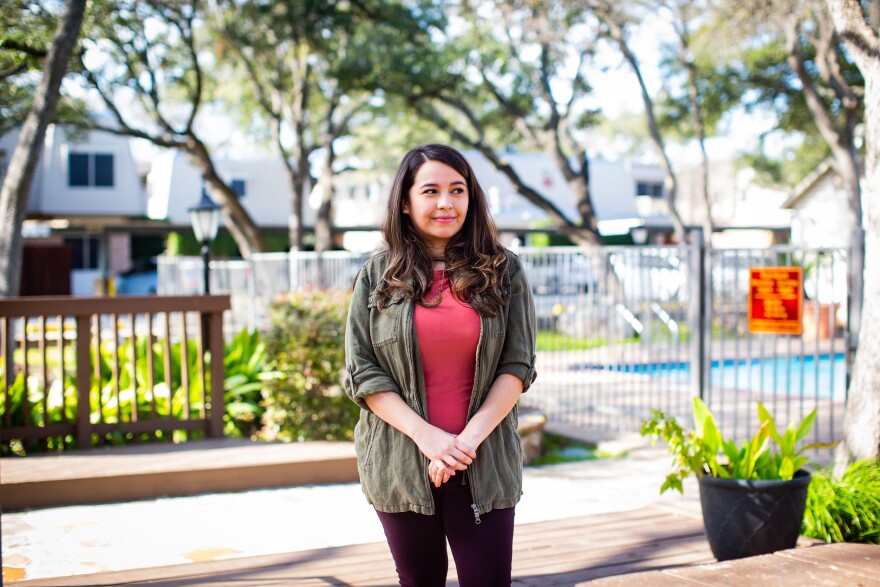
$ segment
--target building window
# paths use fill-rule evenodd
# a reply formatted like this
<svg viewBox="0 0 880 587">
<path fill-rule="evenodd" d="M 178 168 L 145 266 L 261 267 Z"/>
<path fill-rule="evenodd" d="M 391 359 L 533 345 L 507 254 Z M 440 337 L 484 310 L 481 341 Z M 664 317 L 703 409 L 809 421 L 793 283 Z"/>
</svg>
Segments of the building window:
<svg viewBox="0 0 880 587">
<path fill-rule="evenodd" d="M 243 179 L 231 179 L 230 186 L 232 190 L 237 196 L 239 198 L 245 197 L 246 193 L 246 181 Z"/>
<path fill-rule="evenodd" d="M 662 182 L 637 182 L 637 196 L 649 196 L 655 198 L 664 198 L 664 187 Z"/>
<path fill-rule="evenodd" d="M 93 236 L 84 236 L 82 237 L 69 237 L 64 239 L 64 242 L 72 247 L 72 269 L 98 269 L 99 265 L 99 251 L 100 241 L 99 237 Z"/>
<path fill-rule="evenodd" d="M 68 186 L 73 187 L 114 187 L 114 154 L 85 153 L 68 153 Z"/>
</svg>

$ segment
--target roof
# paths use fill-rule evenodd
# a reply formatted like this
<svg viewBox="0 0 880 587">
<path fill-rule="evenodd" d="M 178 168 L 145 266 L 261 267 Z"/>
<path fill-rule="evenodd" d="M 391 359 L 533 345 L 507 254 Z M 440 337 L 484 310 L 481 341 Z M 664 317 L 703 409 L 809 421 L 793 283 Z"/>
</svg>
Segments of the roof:
<svg viewBox="0 0 880 587">
<path fill-rule="evenodd" d="M 819 166 L 810 173 L 795 186 L 790 196 L 782 203 L 781 208 L 796 208 L 801 201 L 805 198 L 816 185 L 830 173 L 836 173 L 834 169 L 832 160 L 829 156 Z"/>
</svg>

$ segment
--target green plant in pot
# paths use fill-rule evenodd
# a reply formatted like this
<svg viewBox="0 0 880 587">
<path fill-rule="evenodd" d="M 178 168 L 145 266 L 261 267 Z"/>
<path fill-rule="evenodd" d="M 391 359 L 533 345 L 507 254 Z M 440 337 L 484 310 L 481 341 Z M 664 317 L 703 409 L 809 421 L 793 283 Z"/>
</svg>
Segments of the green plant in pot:
<svg viewBox="0 0 880 587">
<path fill-rule="evenodd" d="M 709 408 L 701 399 L 694 397 L 694 430 L 685 431 L 674 418 L 656 409 L 642 424 L 642 435 L 665 439 L 674 458 L 672 471 L 661 486 L 661 493 L 673 489 L 683 492 L 683 480 L 693 473 L 698 477 L 703 520 L 713 555 L 720 561 L 770 553 L 795 547 L 800 532 L 811 475 L 804 467 L 809 459 L 803 454 L 807 449 L 830 445 L 801 443 L 811 430 L 816 414 L 815 408 L 798 426 L 792 424 L 780 435 L 773 417 L 761 403 L 757 403 L 760 425 L 754 436 L 739 446 L 734 440 L 723 437 Z"/>
</svg>

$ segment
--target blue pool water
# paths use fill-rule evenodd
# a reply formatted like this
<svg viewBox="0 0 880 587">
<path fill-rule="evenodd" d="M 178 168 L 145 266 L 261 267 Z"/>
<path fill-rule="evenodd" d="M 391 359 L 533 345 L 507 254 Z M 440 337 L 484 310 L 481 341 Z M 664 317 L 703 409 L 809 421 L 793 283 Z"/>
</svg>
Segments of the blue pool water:
<svg viewBox="0 0 880 587">
<path fill-rule="evenodd" d="M 843 399 L 845 392 L 845 354 L 838 353 L 833 355 L 799 356 L 746 360 L 713 361 L 710 368 L 710 386 L 715 387 L 755 391 L 762 391 L 810 397 Z M 687 381 L 690 377 L 690 362 L 685 362 L 671 363 L 657 363 L 625 364 L 603 367 L 607 369 L 635 373 L 643 373 L 653 377 Z"/>
</svg>

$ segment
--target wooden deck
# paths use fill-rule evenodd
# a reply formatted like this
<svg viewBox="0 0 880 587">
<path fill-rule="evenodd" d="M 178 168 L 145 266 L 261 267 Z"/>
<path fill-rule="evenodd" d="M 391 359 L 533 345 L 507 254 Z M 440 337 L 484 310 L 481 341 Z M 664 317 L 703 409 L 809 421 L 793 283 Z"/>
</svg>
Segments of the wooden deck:
<svg viewBox="0 0 880 587">
<path fill-rule="evenodd" d="M 569 587 L 588 580 L 633 572 L 655 570 L 714 561 L 706 540 L 701 520 L 659 508 L 517 525 L 514 544 L 513 585 L 517 587 Z M 172 587 L 211 586 L 220 587 L 261 586 L 321 587 L 332 586 L 356 586 L 371 587 L 397 585 L 396 573 L 386 544 L 382 542 L 247 558 L 52 579 L 17 582 L 21 587 L 140 585 Z M 457 585 L 454 565 L 450 556 L 449 585 Z"/>
<path fill-rule="evenodd" d="M 865 544 L 824 544 L 813 548 L 786 550 L 772 554 L 712 564 L 692 566 L 610 577 L 578 586 L 583 587 L 667 587 L 686 585 L 710 587 L 735 587 L 741 585 L 771 585 L 775 587 L 852 586 L 866 587 L 880 585 L 880 546 Z"/>
<path fill-rule="evenodd" d="M 181 444 L 154 444 L 68 452 L 64 454 L 0 458 L 0 495 L 4 512 L 47 506 L 102 503 L 198 494 L 314 484 L 356 482 L 358 478 L 354 448 L 351 442 L 261 443 L 238 439 L 210 439 Z"/>
</svg>

